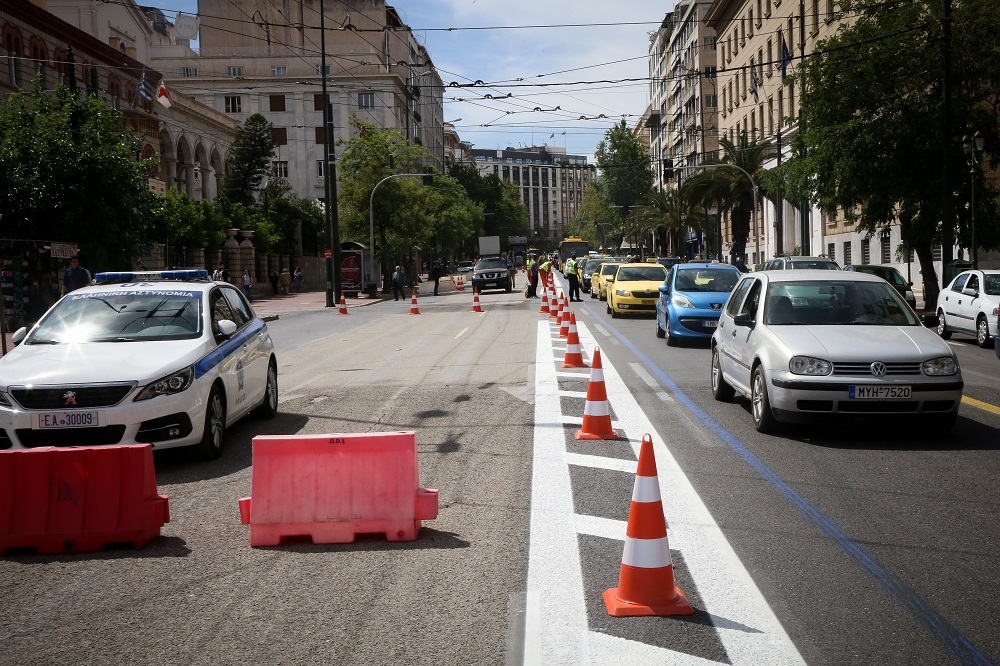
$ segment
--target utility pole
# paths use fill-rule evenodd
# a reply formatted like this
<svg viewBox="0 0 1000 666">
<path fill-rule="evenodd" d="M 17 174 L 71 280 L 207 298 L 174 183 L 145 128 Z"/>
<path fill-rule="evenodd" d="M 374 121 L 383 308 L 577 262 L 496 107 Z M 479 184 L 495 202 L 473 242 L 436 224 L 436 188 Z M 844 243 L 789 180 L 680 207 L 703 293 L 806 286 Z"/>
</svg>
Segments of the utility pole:
<svg viewBox="0 0 1000 666">
<path fill-rule="evenodd" d="M 339 227 L 336 182 L 335 154 L 332 106 L 328 95 L 326 50 L 325 45 L 325 15 L 324 0 L 319 0 L 321 44 L 321 80 L 323 101 L 324 137 L 324 184 L 326 235 L 327 248 L 332 249 L 332 257 L 326 260 L 327 276 L 326 307 L 334 307 L 336 303 L 335 295 L 341 291 L 340 271 L 341 251 L 339 239 Z"/>
</svg>

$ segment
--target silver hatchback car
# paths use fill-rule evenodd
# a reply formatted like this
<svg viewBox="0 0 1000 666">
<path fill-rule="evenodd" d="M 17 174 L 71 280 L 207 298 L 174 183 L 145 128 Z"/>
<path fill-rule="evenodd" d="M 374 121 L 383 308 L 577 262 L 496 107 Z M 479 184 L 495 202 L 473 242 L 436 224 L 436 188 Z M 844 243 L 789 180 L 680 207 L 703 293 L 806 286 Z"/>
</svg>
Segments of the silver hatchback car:
<svg viewBox="0 0 1000 666">
<path fill-rule="evenodd" d="M 738 392 L 750 400 L 754 425 L 761 432 L 772 431 L 779 422 L 816 421 L 823 417 L 904 416 L 911 421 L 921 420 L 934 431 L 946 431 L 955 423 L 964 383 L 955 353 L 933 331 L 926 329 L 894 288 L 878 277 L 862 273 L 819 270 L 765 271 L 746 274 L 726 302 L 711 344 L 711 389 L 716 400 L 728 401 Z"/>
</svg>

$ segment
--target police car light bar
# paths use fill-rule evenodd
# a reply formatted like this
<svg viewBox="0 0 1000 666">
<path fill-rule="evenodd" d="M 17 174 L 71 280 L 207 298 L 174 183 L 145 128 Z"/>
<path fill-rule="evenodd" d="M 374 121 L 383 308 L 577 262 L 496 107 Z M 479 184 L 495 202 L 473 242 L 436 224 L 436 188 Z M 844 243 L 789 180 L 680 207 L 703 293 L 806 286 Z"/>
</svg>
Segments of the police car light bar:
<svg viewBox="0 0 1000 666">
<path fill-rule="evenodd" d="M 208 271 L 203 269 L 187 269 L 185 270 L 157 271 L 104 272 L 96 274 L 94 278 L 95 283 L 121 283 L 166 280 L 189 280 L 208 279 Z"/>
</svg>

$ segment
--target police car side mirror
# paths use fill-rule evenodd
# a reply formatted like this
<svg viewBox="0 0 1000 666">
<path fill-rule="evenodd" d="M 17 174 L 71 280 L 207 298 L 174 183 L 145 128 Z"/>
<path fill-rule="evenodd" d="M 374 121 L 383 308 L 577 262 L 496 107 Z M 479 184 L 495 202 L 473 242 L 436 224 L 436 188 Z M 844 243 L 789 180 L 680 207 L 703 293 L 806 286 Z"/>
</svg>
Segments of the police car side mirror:
<svg viewBox="0 0 1000 666">
<path fill-rule="evenodd" d="M 232 320 L 224 319 L 217 322 L 216 327 L 216 332 L 219 337 L 230 338 L 237 329 L 237 325 Z"/>
<path fill-rule="evenodd" d="M 27 333 L 27 327 L 21 327 L 14 332 L 11 339 L 13 344 L 18 345 L 26 337 Z"/>
</svg>

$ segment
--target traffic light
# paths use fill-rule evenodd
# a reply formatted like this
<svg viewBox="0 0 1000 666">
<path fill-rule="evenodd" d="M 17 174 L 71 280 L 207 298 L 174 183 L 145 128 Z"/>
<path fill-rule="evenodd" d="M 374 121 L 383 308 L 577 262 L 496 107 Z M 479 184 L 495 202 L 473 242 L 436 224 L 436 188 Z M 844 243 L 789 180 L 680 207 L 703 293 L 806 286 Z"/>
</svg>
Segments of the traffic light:
<svg viewBox="0 0 1000 666">
<path fill-rule="evenodd" d="M 594 222 L 594 226 L 595 230 L 598 230 L 599 228 L 599 224 L 598 222 Z"/>
<path fill-rule="evenodd" d="M 427 166 L 424 169 L 423 184 L 426 186 L 433 186 L 433 171 L 431 167 Z"/>
<path fill-rule="evenodd" d="M 671 180 L 674 176 L 673 160 L 669 158 L 662 158 L 663 174 L 663 180 Z"/>
</svg>

